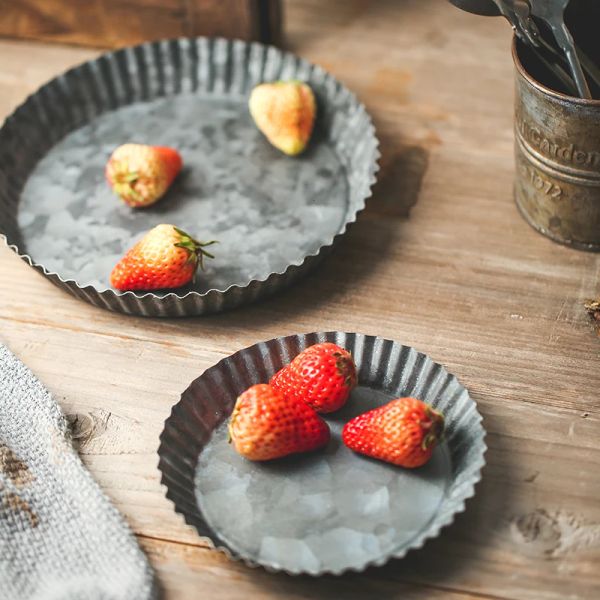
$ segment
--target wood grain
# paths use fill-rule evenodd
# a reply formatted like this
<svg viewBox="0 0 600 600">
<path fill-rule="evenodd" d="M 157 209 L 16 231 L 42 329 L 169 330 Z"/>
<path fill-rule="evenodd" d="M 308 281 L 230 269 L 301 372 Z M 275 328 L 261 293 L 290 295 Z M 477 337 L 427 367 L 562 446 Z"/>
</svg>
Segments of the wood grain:
<svg viewBox="0 0 600 600">
<path fill-rule="evenodd" d="M 358 93 L 373 115 L 382 144 L 382 169 L 375 193 L 358 222 L 316 273 L 266 302 L 210 318 L 159 320 L 127 317 L 94 308 L 64 294 L 5 249 L 0 249 L 0 338 L 47 383 L 73 422 L 81 455 L 95 477 L 128 519 L 156 568 L 167 598 L 195 598 L 208 589 L 213 598 L 506 598 L 522 600 L 594 599 L 600 596 L 600 437 L 600 344 L 583 306 L 584 299 L 600 295 L 600 255 L 579 252 L 554 244 L 533 231 L 520 219 L 512 199 L 512 69 L 509 52 L 510 30 L 502 20 L 472 17 L 436 0 L 322 2 L 295 0 L 286 3 L 290 48 L 327 68 Z M 483 479 L 465 511 L 442 535 L 400 561 L 360 574 L 325 579 L 292 578 L 246 568 L 209 549 L 173 510 L 160 487 L 156 451 L 163 422 L 189 382 L 223 356 L 262 339 L 296 332 L 333 329 L 383 335 L 417 347 L 448 367 L 471 390 L 483 413 L 489 449 Z M 0 108 L 4 113 L 49 76 L 94 54 L 90 51 L 0 41 L 0 81 Z"/>
<path fill-rule="evenodd" d="M 11 37 L 61 42 L 101 47 L 119 47 L 149 40 L 198 35 L 220 36 L 267 42 L 276 42 L 280 40 L 281 24 L 279 0 L 22 0 L 16 2 L 9 0 L 0 0 L 0 35 Z"/>
</svg>

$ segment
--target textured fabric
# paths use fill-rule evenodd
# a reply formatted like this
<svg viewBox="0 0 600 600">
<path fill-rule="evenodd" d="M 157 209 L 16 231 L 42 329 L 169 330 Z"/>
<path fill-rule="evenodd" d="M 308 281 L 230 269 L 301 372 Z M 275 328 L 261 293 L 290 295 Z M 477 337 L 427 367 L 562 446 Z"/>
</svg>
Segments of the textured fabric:
<svg viewBox="0 0 600 600">
<path fill-rule="evenodd" d="M 152 571 L 129 528 L 86 470 L 72 446 L 67 422 L 56 402 L 30 371 L 4 347 L 0 344 L 0 599 L 12 600 L 145 600 L 156 596 Z"/>
</svg>

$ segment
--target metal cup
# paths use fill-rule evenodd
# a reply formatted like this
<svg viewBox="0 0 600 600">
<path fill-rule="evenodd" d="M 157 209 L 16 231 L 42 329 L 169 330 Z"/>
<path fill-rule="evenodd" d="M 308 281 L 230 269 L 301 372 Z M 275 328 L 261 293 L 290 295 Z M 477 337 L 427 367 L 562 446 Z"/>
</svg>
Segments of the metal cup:
<svg viewBox="0 0 600 600">
<path fill-rule="evenodd" d="M 513 57 L 516 70 L 515 125 L 515 144 L 516 166 L 515 197 L 517 205 L 526 221 L 540 232 L 555 241 L 585 250 L 600 251 L 600 100 L 586 100 L 569 96 L 553 90 L 536 80 L 526 69 L 526 49 L 516 39 L 513 45 Z"/>
</svg>

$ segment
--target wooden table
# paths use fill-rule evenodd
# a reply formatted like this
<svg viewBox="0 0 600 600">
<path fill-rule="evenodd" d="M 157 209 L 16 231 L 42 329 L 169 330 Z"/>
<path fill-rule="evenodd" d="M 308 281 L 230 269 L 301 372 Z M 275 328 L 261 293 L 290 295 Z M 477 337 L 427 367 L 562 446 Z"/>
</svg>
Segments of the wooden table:
<svg viewBox="0 0 600 600">
<path fill-rule="evenodd" d="M 0 337 L 51 389 L 67 414 L 78 416 L 75 426 L 81 454 L 95 478 L 127 518 L 157 570 L 167 598 L 429 598 L 600 599 L 600 344 L 581 306 L 584 299 L 600 294 L 600 255 L 566 249 L 535 233 L 520 217 L 513 203 L 512 65 L 509 50 L 510 30 L 504 21 L 469 16 L 438 0 L 342 1 L 290 0 L 287 4 L 288 47 L 331 71 L 358 94 L 373 114 L 383 150 L 381 180 L 357 224 L 315 274 L 266 302 L 217 316 L 182 320 L 132 318 L 96 309 L 61 292 L 6 249 L 0 249 Z M 227 354 L 260 340 L 291 333 L 335 328 L 384 335 L 424 350 L 458 376 L 478 401 L 488 433 L 487 465 L 475 496 L 450 528 L 402 561 L 338 578 L 294 578 L 246 568 L 207 548 L 175 512 L 159 483 L 156 451 L 164 420 L 190 380 Z M 40 83 L 71 65 L 97 55 L 93 50 L 2 41 L 0 45 L 0 114 L 5 115 Z"/>
</svg>

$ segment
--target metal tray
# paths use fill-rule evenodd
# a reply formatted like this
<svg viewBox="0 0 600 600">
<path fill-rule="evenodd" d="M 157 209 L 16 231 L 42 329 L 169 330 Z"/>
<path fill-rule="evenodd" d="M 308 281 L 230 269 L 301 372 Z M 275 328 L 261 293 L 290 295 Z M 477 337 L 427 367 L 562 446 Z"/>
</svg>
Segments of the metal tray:
<svg viewBox="0 0 600 600">
<path fill-rule="evenodd" d="M 197 38 L 163 41 L 112 52 L 68 71 L 42 87 L 11 115 L 0 130 L 0 230 L 13 250 L 57 285 L 92 304 L 125 313 L 152 316 L 189 316 L 219 311 L 261 298 L 293 282 L 311 267 L 356 218 L 370 192 L 377 171 L 378 145 L 371 119 L 354 95 L 319 67 L 270 46 L 222 39 Z M 152 293 L 117 292 L 109 288 L 108 275 L 122 254 L 146 231 L 158 223 L 173 223 L 201 239 L 216 239 L 220 242 L 205 272 L 200 272 L 194 284 L 176 291 Z M 247 109 L 247 95 L 256 83 L 280 79 L 307 80 L 317 95 L 318 114 L 314 137 L 307 151 L 299 157 L 288 157 L 271 147 L 254 125 Z M 114 147 L 129 141 L 175 146 L 182 152 L 185 168 L 167 195 L 148 209 L 131 209 L 114 197 L 103 178 L 104 166 Z"/>
<path fill-rule="evenodd" d="M 476 405 L 465 388 L 440 365 L 414 349 L 386 339 L 354 333 L 329 332 L 287 336 L 260 343 L 227 357 L 195 379 L 174 407 L 160 438 L 159 465 L 168 496 L 183 515 L 214 547 L 247 564 L 294 574 L 339 574 L 347 570 L 360 571 L 371 565 L 381 565 L 392 557 L 401 558 L 410 549 L 420 547 L 465 508 L 465 500 L 472 496 L 484 464 L 485 434 Z M 227 440 L 226 423 L 238 395 L 252 384 L 269 381 L 270 376 L 310 344 L 328 340 L 351 350 L 358 367 L 359 385 L 342 411 L 325 416 L 332 430 L 332 440 L 324 451 L 295 456 L 268 463 L 252 463 L 237 455 Z M 354 454 L 341 443 L 340 435 L 344 422 L 395 397 L 411 395 L 423 399 L 443 412 L 446 418 L 446 438 L 427 465 L 417 470 L 406 470 Z"/>
</svg>

